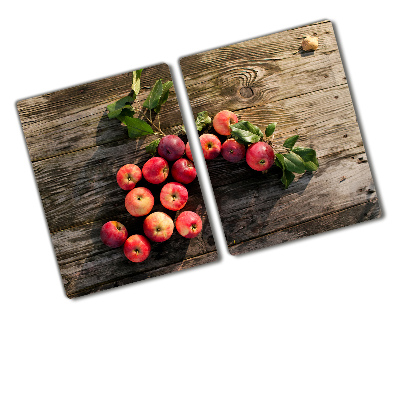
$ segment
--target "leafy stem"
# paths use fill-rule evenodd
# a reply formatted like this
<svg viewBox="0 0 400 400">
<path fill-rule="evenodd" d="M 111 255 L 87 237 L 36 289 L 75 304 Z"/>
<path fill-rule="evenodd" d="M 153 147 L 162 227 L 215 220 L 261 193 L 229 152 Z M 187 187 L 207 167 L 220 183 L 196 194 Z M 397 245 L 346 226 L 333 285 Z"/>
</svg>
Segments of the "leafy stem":
<svg viewBox="0 0 400 400">
<path fill-rule="evenodd" d="M 108 117 L 117 119 L 128 128 L 128 135 L 132 138 L 138 138 L 144 136 L 153 134 L 159 136 L 167 136 L 161 129 L 160 111 L 163 104 L 165 104 L 169 96 L 169 92 L 173 85 L 172 81 L 168 81 L 163 84 L 161 79 L 157 80 L 143 103 L 141 109 L 136 98 L 140 90 L 142 70 L 133 71 L 131 91 L 129 95 L 107 106 L 108 113 Z M 137 111 L 133 107 L 134 105 L 139 106 Z M 156 118 L 158 118 L 158 127 L 155 122 Z M 138 112 L 137 118 L 133 116 Z M 155 112 L 156 117 L 153 116 Z"/>
<path fill-rule="evenodd" d="M 154 124 L 154 120 L 151 120 L 151 109 L 150 112 L 150 118 L 147 116 L 143 106 L 139 111 L 139 116 L 143 117 L 144 118 L 156 129 L 156 132 L 153 132 L 154 134 L 162 136 L 166 136 L 166 134 L 161 130 L 160 123 L 160 118 L 158 113 L 157 115 L 159 122 L 158 127 Z"/>
<path fill-rule="evenodd" d="M 295 177 L 294 173 L 302 174 L 306 171 L 316 171 L 319 166 L 315 150 L 310 148 L 294 147 L 299 137 L 298 135 L 291 136 L 283 142 L 283 147 L 279 147 L 273 144 L 274 133 L 277 123 L 270 123 L 265 130 L 265 139 L 263 133 L 258 127 L 247 121 L 241 121 L 234 124 L 230 125 L 231 135 L 237 142 L 247 146 L 262 141 L 266 141 L 273 148 L 275 155 L 275 165 L 282 170 L 282 176 L 281 180 L 286 189 L 291 184 Z"/>
<path fill-rule="evenodd" d="M 299 137 L 298 135 L 294 135 L 285 140 L 283 144 L 285 153 L 276 153 L 275 164 L 277 166 L 281 169 L 283 174 L 281 180 L 286 189 L 294 179 L 294 173 L 302 174 L 306 171 L 315 171 L 318 169 L 319 165 L 315 150 L 303 147 L 294 147 Z"/>
</svg>

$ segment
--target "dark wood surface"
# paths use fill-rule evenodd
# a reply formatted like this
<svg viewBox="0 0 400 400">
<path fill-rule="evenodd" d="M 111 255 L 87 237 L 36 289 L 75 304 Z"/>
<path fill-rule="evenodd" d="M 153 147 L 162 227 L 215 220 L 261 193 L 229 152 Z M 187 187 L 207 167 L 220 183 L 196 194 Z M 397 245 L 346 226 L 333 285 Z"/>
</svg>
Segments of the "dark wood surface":
<svg viewBox="0 0 400 400">
<path fill-rule="evenodd" d="M 311 25 L 254 39 L 182 58 L 180 62 L 194 117 L 199 111 L 207 110 L 213 117 L 219 110 L 227 109 L 236 113 L 240 120 L 247 120 L 260 127 L 263 132 L 270 122 L 278 122 L 273 143 L 280 147 L 286 138 L 295 134 L 300 136 L 298 145 L 315 148 L 320 164 L 319 171 L 298 176 L 286 191 L 281 183 L 279 171 L 274 167 L 265 175 L 250 169 L 244 160 L 237 164 L 227 162 L 221 157 L 207 162 L 213 188 L 230 252 L 235 255 L 379 217 L 380 209 L 374 185 L 332 25 L 329 21 L 322 21 Z M 307 35 L 319 35 L 319 48 L 315 51 L 306 53 L 300 49 L 302 38 Z"/>
<path fill-rule="evenodd" d="M 144 263 L 133 263 L 126 259 L 121 248 L 111 250 L 101 242 L 99 235 L 101 227 L 108 220 L 118 220 L 127 227 L 129 234 L 142 233 L 143 218 L 133 218 L 127 212 L 123 203 L 127 192 L 120 189 L 115 178 L 118 168 L 127 163 L 135 163 L 141 167 L 151 157 L 143 149 L 155 136 L 133 140 L 128 138 L 127 131 L 117 120 L 109 120 L 106 111 L 107 105 L 129 94 L 132 80 L 131 72 L 20 101 L 17 105 L 32 164 L 67 296 L 75 297 L 217 260 L 217 252 L 197 178 L 188 186 L 189 200 L 184 209 L 198 212 L 203 220 L 203 231 L 198 237 L 190 240 L 183 238 L 175 231 L 170 239 L 163 243 L 152 243 L 151 255 Z M 182 120 L 174 88 L 160 114 L 161 128 L 166 134 L 179 133 Z M 144 69 L 141 80 L 142 88 L 137 99 L 138 103 L 146 98 L 151 87 L 157 79 L 171 80 L 170 70 L 165 63 Z M 165 211 L 174 219 L 179 214 L 166 211 L 159 202 L 160 187 L 148 184 L 142 179 L 138 185 L 151 188 L 156 201 L 153 211 Z"/>
</svg>

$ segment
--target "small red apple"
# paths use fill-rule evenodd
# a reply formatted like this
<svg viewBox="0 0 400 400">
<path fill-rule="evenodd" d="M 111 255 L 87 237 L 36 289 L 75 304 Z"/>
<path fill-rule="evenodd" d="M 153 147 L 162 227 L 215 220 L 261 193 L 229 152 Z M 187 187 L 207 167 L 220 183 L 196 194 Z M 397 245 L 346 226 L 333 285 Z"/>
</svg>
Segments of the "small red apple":
<svg viewBox="0 0 400 400">
<path fill-rule="evenodd" d="M 160 141 L 158 145 L 158 154 L 165 159 L 169 161 L 174 161 L 180 158 L 184 154 L 185 150 L 185 145 L 183 141 L 179 137 L 175 135 L 168 135 L 163 137 Z"/>
<path fill-rule="evenodd" d="M 118 185 L 124 190 L 132 190 L 135 186 L 138 181 L 142 178 L 142 173 L 140 169 L 137 165 L 133 164 L 126 164 L 119 169 L 116 176 Z"/>
<path fill-rule="evenodd" d="M 268 143 L 264 142 L 258 142 L 249 146 L 246 153 L 246 161 L 249 166 L 253 169 L 259 171 L 264 171 L 269 169 L 273 165 L 274 161 L 274 151 Z"/>
<path fill-rule="evenodd" d="M 130 261 L 135 262 L 141 262 L 145 260 L 149 256 L 151 248 L 150 243 L 147 238 L 142 235 L 135 234 L 129 237 L 125 242 L 123 250 L 125 255 Z"/>
<path fill-rule="evenodd" d="M 189 184 L 195 179 L 197 174 L 193 162 L 183 158 L 178 159 L 180 160 L 175 161 L 171 169 L 172 176 L 175 180 L 184 184 Z"/>
<path fill-rule="evenodd" d="M 162 212 L 155 212 L 146 217 L 144 221 L 143 227 L 145 235 L 151 240 L 157 242 L 163 242 L 169 239 L 173 233 L 174 225 L 173 220 L 166 214 Z"/>
<path fill-rule="evenodd" d="M 189 142 L 186 143 L 185 152 L 187 157 L 192 161 L 193 161 L 193 158 L 189 143 Z"/>
<path fill-rule="evenodd" d="M 238 122 L 238 117 L 232 112 L 227 110 L 223 110 L 216 114 L 213 120 L 213 126 L 216 132 L 219 134 L 227 136 L 231 134 L 231 130 L 229 126 L 229 125 L 234 124 Z"/>
<path fill-rule="evenodd" d="M 102 226 L 100 234 L 101 239 L 104 244 L 112 248 L 116 248 L 122 246 L 126 240 L 128 236 L 128 232 L 124 225 L 116 221 L 109 221 Z"/>
<path fill-rule="evenodd" d="M 154 198 L 150 190 L 146 188 L 142 187 L 137 187 L 130 191 L 127 195 L 125 199 L 125 206 L 127 210 L 132 216 L 136 217 L 143 216 L 149 214 L 152 209 L 154 205 Z"/>
<path fill-rule="evenodd" d="M 183 211 L 178 217 L 176 221 L 176 228 L 179 234 L 186 238 L 193 238 L 197 236 L 201 232 L 202 228 L 202 221 L 200 217 L 197 213 L 190 211 Z"/>
<path fill-rule="evenodd" d="M 152 157 L 145 163 L 142 169 L 143 176 L 149 183 L 156 184 L 162 183 L 167 177 L 169 172 L 169 168 L 168 164 L 166 160 L 160 157 Z"/>
<path fill-rule="evenodd" d="M 246 147 L 242 144 L 238 143 L 235 139 L 231 138 L 227 140 L 222 144 L 221 154 L 224 159 L 228 161 L 233 162 L 235 163 L 240 161 L 244 158 L 246 151 Z"/>
<path fill-rule="evenodd" d="M 212 134 L 203 134 L 199 137 L 204 156 L 206 160 L 210 160 L 215 158 L 220 154 L 221 148 L 221 143 L 217 136 L 216 136 Z"/>
<path fill-rule="evenodd" d="M 162 205 L 169 210 L 176 211 L 182 209 L 185 205 L 188 199 L 188 192 L 186 188 L 182 184 L 175 182 L 170 182 L 165 185 L 162 189 L 160 193 L 160 200 Z"/>
</svg>

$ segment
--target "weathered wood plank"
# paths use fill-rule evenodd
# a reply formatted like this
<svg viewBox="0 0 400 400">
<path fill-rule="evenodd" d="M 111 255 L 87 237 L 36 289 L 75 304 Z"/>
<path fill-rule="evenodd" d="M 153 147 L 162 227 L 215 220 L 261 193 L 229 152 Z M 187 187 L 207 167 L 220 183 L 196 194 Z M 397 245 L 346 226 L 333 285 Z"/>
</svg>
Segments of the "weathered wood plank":
<svg viewBox="0 0 400 400">
<path fill-rule="evenodd" d="M 102 107 L 102 115 L 89 116 L 81 121 L 73 121 L 70 126 L 66 125 L 62 125 L 62 129 L 50 132 L 45 138 L 41 135 L 28 137 L 26 140 L 32 162 L 40 161 L 48 158 L 55 157 L 82 150 L 115 142 L 128 144 L 133 140 L 128 137 L 127 128 L 122 125 L 115 119 L 109 120 Z M 177 134 L 181 132 L 181 122 L 180 117 L 176 121 L 178 125 L 170 127 L 160 126 L 165 134 Z"/>
<path fill-rule="evenodd" d="M 188 185 L 189 199 L 183 210 L 195 210 L 203 219 L 203 230 L 199 236 L 190 240 L 181 237 L 176 231 L 166 243 L 153 243 L 150 257 L 140 264 L 132 263 L 124 256 L 122 248 L 110 249 L 100 241 L 100 231 L 103 224 L 110 220 L 118 220 L 126 226 L 129 234 L 143 234 L 143 222 L 146 217 L 134 218 L 125 210 L 125 197 L 127 192 L 120 189 L 116 181 L 116 173 L 121 166 L 128 163 L 135 163 L 141 167 L 151 157 L 145 150 L 145 146 L 156 138 L 152 136 L 133 140 L 128 138 L 126 129 L 114 120 L 109 120 L 105 111 L 108 104 L 128 94 L 130 89 L 132 77 L 129 73 L 19 102 L 18 107 L 39 190 L 65 288 L 68 297 L 73 297 L 187 268 L 217 259 L 216 249 L 199 184 L 197 180 Z M 166 134 L 178 133 L 181 129 L 182 119 L 174 90 L 161 110 L 160 127 Z M 143 100 L 156 80 L 162 78 L 164 82 L 171 79 L 168 65 L 164 65 L 144 69 L 142 76 L 142 90 L 138 98 L 139 102 Z M 143 179 L 136 185 L 150 188 L 155 198 L 155 205 L 152 211 L 165 211 L 175 220 L 178 214 L 164 209 L 160 203 L 159 196 L 162 185 L 151 185 Z M 173 180 L 171 175 L 166 182 Z"/>
<path fill-rule="evenodd" d="M 187 85 L 194 112 L 200 111 L 207 106 L 210 112 L 217 111 L 216 106 L 235 110 L 311 91 L 333 86 L 339 83 L 346 82 L 338 50 L 318 51 L 314 54 L 305 58 L 303 53 L 287 59 L 263 61 L 256 50 L 265 51 L 264 38 L 244 42 L 238 48 L 240 52 L 234 51 L 230 61 L 222 64 L 222 69 L 215 72 L 214 63 L 202 72 L 201 79 L 205 79 L 199 92 L 199 82 L 192 82 L 193 87 Z M 131 73 L 106 79 L 62 91 L 64 98 L 58 92 L 34 98 L 36 103 L 30 99 L 19 102 L 18 107 L 23 117 L 23 127 L 32 161 L 38 160 L 117 140 L 126 140 L 126 130 L 116 121 L 106 121 L 105 109 L 108 104 L 129 93 Z M 170 99 L 163 109 L 161 129 L 172 128 L 176 132 L 180 130 L 179 125 L 172 126 L 180 117 L 179 106 L 173 90 Z M 163 76 L 163 80 L 171 78 L 166 64 L 145 69 L 143 75 L 144 84 L 150 86 L 158 76 Z M 330 49 L 335 49 L 333 31 L 330 23 L 316 24 L 323 37 L 329 37 L 325 44 Z M 246 43 L 255 48 L 251 53 L 254 57 L 253 64 L 247 60 L 240 59 L 239 55 L 243 55 L 243 47 Z M 241 87 L 250 87 L 254 94 L 250 97 L 243 97 L 240 92 Z M 138 97 L 139 102 L 146 97 L 149 89 L 144 89 Z M 291 40 L 299 41 L 298 31 L 295 36 L 291 32 Z M 88 104 L 95 104 L 92 108 L 88 109 Z M 220 93 L 215 92 L 216 87 L 220 88 Z M 36 113 L 39 103 L 40 114 Z M 42 114 L 44 110 L 48 110 L 48 114 Z M 298 92 L 292 93 L 294 87 Z M 226 100 L 221 105 L 221 99 Z M 218 102 L 214 101 L 217 95 Z M 45 139 L 40 135 L 46 135 Z"/>
<path fill-rule="evenodd" d="M 22 100 L 17 103 L 17 106 L 24 132 L 26 136 L 35 135 L 45 124 L 55 124 L 59 121 L 64 123 L 86 114 L 77 114 L 83 111 L 87 111 L 98 105 L 109 104 L 128 94 L 130 90 L 132 82 L 132 72 L 122 74 L 64 89 Z M 159 64 L 144 69 L 141 78 L 142 88 L 147 90 L 154 84 L 157 79 L 171 79 L 169 68 L 167 64 Z"/>
<path fill-rule="evenodd" d="M 295 134 L 301 135 L 297 145 L 315 148 L 320 161 L 320 169 L 315 173 L 296 178 L 288 190 L 284 190 L 280 180 L 280 171 L 274 166 L 266 176 L 250 169 L 244 160 L 237 164 L 231 164 L 220 158 L 207 162 L 208 169 L 226 237 L 232 253 L 236 254 L 299 237 L 354 223 L 358 212 L 367 204 L 374 204 L 374 212 L 367 213 L 366 219 L 379 217 L 379 208 L 372 178 L 363 145 L 332 25 L 328 20 L 322 23 L 263 37 L 187 57 L 180 60 L 193 114 L 205 109 L 213 115 L 222 109 L 234 111 L 241 120 L 249 120 L 263 130 L 270 122 L 277 122 L 278 126 L 272 142 L 278 152 L 285 139 Z M 318 51 L 307 53 L 299 50 L 303 35 L 314 34 L 320 38 Z M 297 231 L 294 226 L 305 227 L 308 222 L 309 228 Z M 335 218 L 332 213 L 342 216 L 341 220 Z M 318 221 L 325 217 L 326 223 Z"/>
<path fill-rule="evenodd" d="M 127 140 L 127 130 L 116 120 L 108 120 L 106 106 L 111 103 L 129 94 L 132 80 L 132 73 L 127 73 L 87 84 L 26 100 L 22 100 L 18 104 L 23 129 L 31 159 L 31 162 L 115 141 Z M 182 121 L 179 106 L 174 89 L 172 87 L 168 101 L 164 104 L 160 116 L 160 128 L 170 133 L 179 132 Z M 172 79 L 167 65 L 162 63 L 161 67 L 157 66 L 144 69 L 142 77 L 142 89 L 137 98 L 135 104 L 142 103 L 147 96 L 152 86 L 159 77 L 164 81 Z"/>
<path fill-rule="evenodd" d="M 267 247 L 287 242 L 320 233 L 344 227 L 377 218 L 381 217 L 381 210 L 378 202 L 376 198 L 358 205 L 310 220 L 305 222 L 276 231 L 269 234 L 245 241 L 230 247 L 229 250 L 232 255 L 237 255 Z"/>
<path fill-rule="evenodd" d="M 186 82 L 188 93 L 194 115 L 203 110 L 208 110 L 212 115 L 223 109 L 235 111 L 250 107 L 261 106 L 279 100 L 343 84 L 347 82 L 338 49 L 327 54 L 319 51 L 306 57 L 300 55 L 280 60 L 270 60 L 264 61 L 259 58 L 247 60 L 240 60 L 228 61 L 218 69 L 215 69 L 213 63 L 202 73 L 197 82 L 192 83 Z"/>
<path fill-rule="evenodd" d="M 144 262 L 136 264 L 129 261 L 125 258 L 122 248 L 114 249 L 107 248 L 100 240 L 100 230 L 104 221 L 100 221 L 54 233 L 51 235 L 61 273 L 67 294 L 70 298 L 76 292 L 101 285 L 106 282 L 117 282 L 131 276 L 137 280 L 145 277 L 186 268 L 192 265 L 192 258 L 198 263 L 206 262 L 212 253 L 212 261 L 217 258 L 215 244 L 204 204 L 192 197 L 184 209 L 197 212 L 202 218 L 204 228 L 199 236 L 190 240 L 183 238 L 175 231 L 170 239 L 163 243 L 151 243 L 151 254 Z M 117 217 L 127 227 L 129 234 L 143 234 L 143 221 L 145 217 L 134 218 L 126 214 Z M 159 205 L 153 210 L 167 212 L 175 221 L 180 212 L 170 212 Z"/>
<path fill-rule="evenodd" d="M 296 134 L 300 135 L 297 145 L 314 148 L 317 152 L 318 157 L 323 157 L 332 153 L 336 153 L 356 147 L 362 146 L 362 140 L 358 125 L 354 114 L 354 110 L 347 84 L 337 87 L 279 101 L 254 108 L 242 110 L 237 113 L 240 119 L 251 121 L 263 130 L 269 122 L 274 121 L 278 123 L 273 143 L 277 148 L 281 148 L 284 141 L 290 136 Z M 219 157 L 206 163 L 213 187 L 216 187 L 242 180 L 247 173 L 253 173 L 244 160 L 238 163 L 230 163 Z"/>
<path fill-rule="evenodd" d="M 332 154 L 320 159 L 320 168 L 314 173 L 307 173 L 295 180 L 286 191 L 279 180 L 280 175 L 278 169 L 271 169 L 265 178 L 260 179 L 260 174 L 256 172 L 248 172 L 244 180 L 214 188 L 214 192 L 226 237 L 229 246 L 244 241 L 309 220 L 318 218 L 324 215 L 360 204 L 375 199 L 376 195 L 374 184 L 363 146 L 336 154 Z"/>
<path fill-rule="evenodd" d="M 67 265 L 82 260 L 101 254 L 112 253 L 119 250 L 111 249 L 105 246 L 100 239 L 100 231 L 103 224 L 108 221 L 101 220 L 88 223 L 74 228 L 70 228 L 52 233 L 51 235 L 58 261 L 59 266 L 62 270 Z M 206 252 L 215 251 L 215 244 L 203 201 L 196 196 L 190 196 L 189 200 L 184 209 L 186 211 L 193 211 L 199 214 L 203 221 L 204 230 L 192 241 L 185 239 L 174 233 L 174 237 L 167 243 L 175 242 L 167 245 L 169 250 L 164 254 L 162 262 L 166 264 L 170 263 L 174 263 L 183 258 L 179 251 L 172 251 L 181 248 L 185 249 L 186 258 L 190 258 Z M 118 220 L 126 226 L 129 235 L 134 234 L 143 234 L 143 222 L 146 217 L 133 217 L 125 211 L 121 214 L 109 213 L 109 219 L 114 220 Z M 161 211 L 167 213 L 175 221 L 180 212 L 174 212 L 164 209 L 156 198 L 156 204 L 153 211 Z M 158 243 L 153 243 L 152 248 L 157 247 Z M 188 242 L 190 242 L 190 248 L 186 249 Z M 98 268 L 102 268 L 101 261 Z M 107 256 L 104 260 L 107 264 Z M 149 266 L 152 261 L 148 261 Z"/>
<path fill-rule="evenodd" d="M 225 67 L 226 63 L 235 60 L 247 60 L 250 64 L 255 60 L 281 59 L 291 57 L 295 54 L 299 56 L 309 56 L 299 51 L 303 37 L 310 35 L 317 35 L 319 38 L 320 52 L 329 52 L 337 49 L 337 45 L 332 25 L 330 21 L 321 21 L 317 23 L 245 41 L 187 56 L 180 59 L 180 63 L 185 80 L 189 86 L 197 81 L 205 81 L 205 79 L 201 80 L 201 76 L 212 68 L 217 70 Z"/>
<path fill-rule="evenodd" d="M 188 259 L 187 259 L 172 265 L 163 266 L 159 268 L 146 271 L 139 272 L 132 269 L 125 275 L 119 275 L 119 277 L 112 276 L 109 281 L 89 286 L 84 286 L 80 290 L 81 284 L 79 280 L 79 276 L 63 276 L 63 280 L 66 286 L 66 290 L 68 298 L 73 298 L 101 291 L 131 283 L 140 281 L 149 278 L 156 277 L 173 272 L 180 271 L 204 264 L 213 262 L 217 260 L 218 256 L 217 252 L 212 252 Z M 108 259 L 110 264 L 117 262 L 118 257 L 117 253 Z M 91 260 L 90 263 L 95 263 L 95 260 Z"/>
<path fill-rule="evenodd" d="M 141 168 L 149 158 L 149 154 L 145 152 L 145 146 L 155 138 L 147 138 L 147 137 L 125 143 L 112 143 L 36 162 L 33 166 L 49 227 L 51 232 L 60 230 L 98 220 L 103 220 L 111 215 L 119 215 L 125 213 L 124 200 L 127 193 L 120 189 L 116 181 L 116 173 L 121 166 L 130 163 L 136 164 Z M 187 186 L 190 197 L 197 201 L 201 201 L 201 192 L 197 179 Z M 162 185 L 152 185 L 142 179 L 138 185 L 148 187 L 157 199 Z"/>
</svg>

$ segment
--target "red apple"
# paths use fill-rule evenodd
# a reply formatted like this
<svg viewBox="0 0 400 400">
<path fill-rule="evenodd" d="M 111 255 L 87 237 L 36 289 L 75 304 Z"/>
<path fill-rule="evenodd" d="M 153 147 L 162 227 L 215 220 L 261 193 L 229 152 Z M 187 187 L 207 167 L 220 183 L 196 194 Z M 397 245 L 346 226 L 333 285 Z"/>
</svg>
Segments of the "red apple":
<svg viewBox="0 0 400 400">
<path fill-rule="evenodd" d="M 186 143 L 185 152 L 187 157 L 192 161 L 193 161 L 193 158 L 189 143 L 189 142 Z"/>
<path fill-rule="evenodd" d="M 269 169 L 273 165 L 274 161 L 274 152 L 271 146 L 265 142 L 258 142 L 249 146 L 247 150 L 246 157 L 246 161 L 249 166 L 253 169 L 259 171 L 264 171 Z"/>
<path fill-rule="evenodd" d="M 143 176 L 149 183 L 156 184 L 162 183 L 167 177 L 169 172 L 169 168 L 168 164 L 166 160 L 160 157 L 152 157 L 145 163 L 142 169 Z"/>
<path fill-rule="evenodd" d="M 206 160 L 210 160 L 215 158 L 220 154 L 221 148 L 221 143 L 217 136 L 216 136 L 212 134 L 203 134 L 199 137 L 204 156 Z"/>
<path fill-rule="evenodd" d="M 160 195 L 160 199 L 161 203 L 165 208 L 169 210 L 176 211 L 182 209 L 185 205 L 188 199 L 188 192 L 186 188 L 182 184 L 175 182 L 170 182 L 165 185 L 162 189 Z"/>
<path fill-rule="evenodd" d="M 142 178 L 142 173 L 140 169 L 137 165 L 133 164 L 126 164 L 119 169 L 116 176 L 118 185 L 124 190 L 132 190 L 135 186 L 138 181 Z"/>
<path fill-rule="evenodd" d="M 179 137 L 175 135 L 167 135 L 162 138 L 158 145 L 158 154 L 165 159 L 169 161 L 174 161 L 180 158 L 184 154 L 185 150 L 185 145 L 183 141 Z"/>
<path fill-rule="evenodd" d="M 137 187 L 130 191 L 127 195 L 125 199 L 125 206 L 127 210 L 132 216 L 136 217 L 143 216 L 149 214 L 152 209 L 154 205 L 154 198 L 150 190 L 146 188 L 142 187 Z"/>
<path fill-rule="evenodd" d="M 142 235 L 135 234 L 129 237 L 125 242 L 123 250 L 125 255 L 130 261 L 135 262 L 141 262 L 145 260 L 149 256 L 151 248 L 150 243 L 147 238 Z"/>
<path fill-rule="evenodd" d="M 195 179 L 197 174 L 193 162 L 183 158 L 181 158 L 174 163 L 171 169 L 171 174 L 175 180 L 184 184 L 189 184 Z"/>
<path fill-rule="evenodd" d="M 186 238 L 193 238 L 197 236 L 201 232 L 202 228 L 202 221 L 199 215 L 194 212 L 190 211 L 183 211 L 178 217 L 176 221 L 176 228 L 179 234 Z"/>
<path fill-rule="evenodd" d="M 246 151 L 246 147 L 242 144 L 238 143 L 235 139 L 231 138 L 227 140 L 222 144 L 221 154 L 224 159 L 228 161 L 233 162 L 235 163 L 240 161 L 244 158 Z"/>
<path fill-rule="evenodd" d="M 128 232 L 124 225 L 116 221 L 109 221 L 102 226 L 100 234 L 101 239 L 104 244 L 112 248 L 116 248 L 122 246 L 126 240 L 128 236 Z"/>
<path fill-rule="evenodd" d="M 151 240 L 157 242 L 163 242 L 169 239 L 173 233 L 174 225 L 173 220 L 166 214 L 162 212 L 155 212 L 146 217 L 144 221 L 143 227 L 145 235 Z"/>
<path fill-rule="evenodd" d="M 223 110 L 216 114 L 213 120 L 213 126 L 216 132 L 219 134 L 227 136 L 231 134 L 231 130 L 229 126 L 238 122 L 238 117 L 232 112 L 227 110 Z"/>
</svg>

